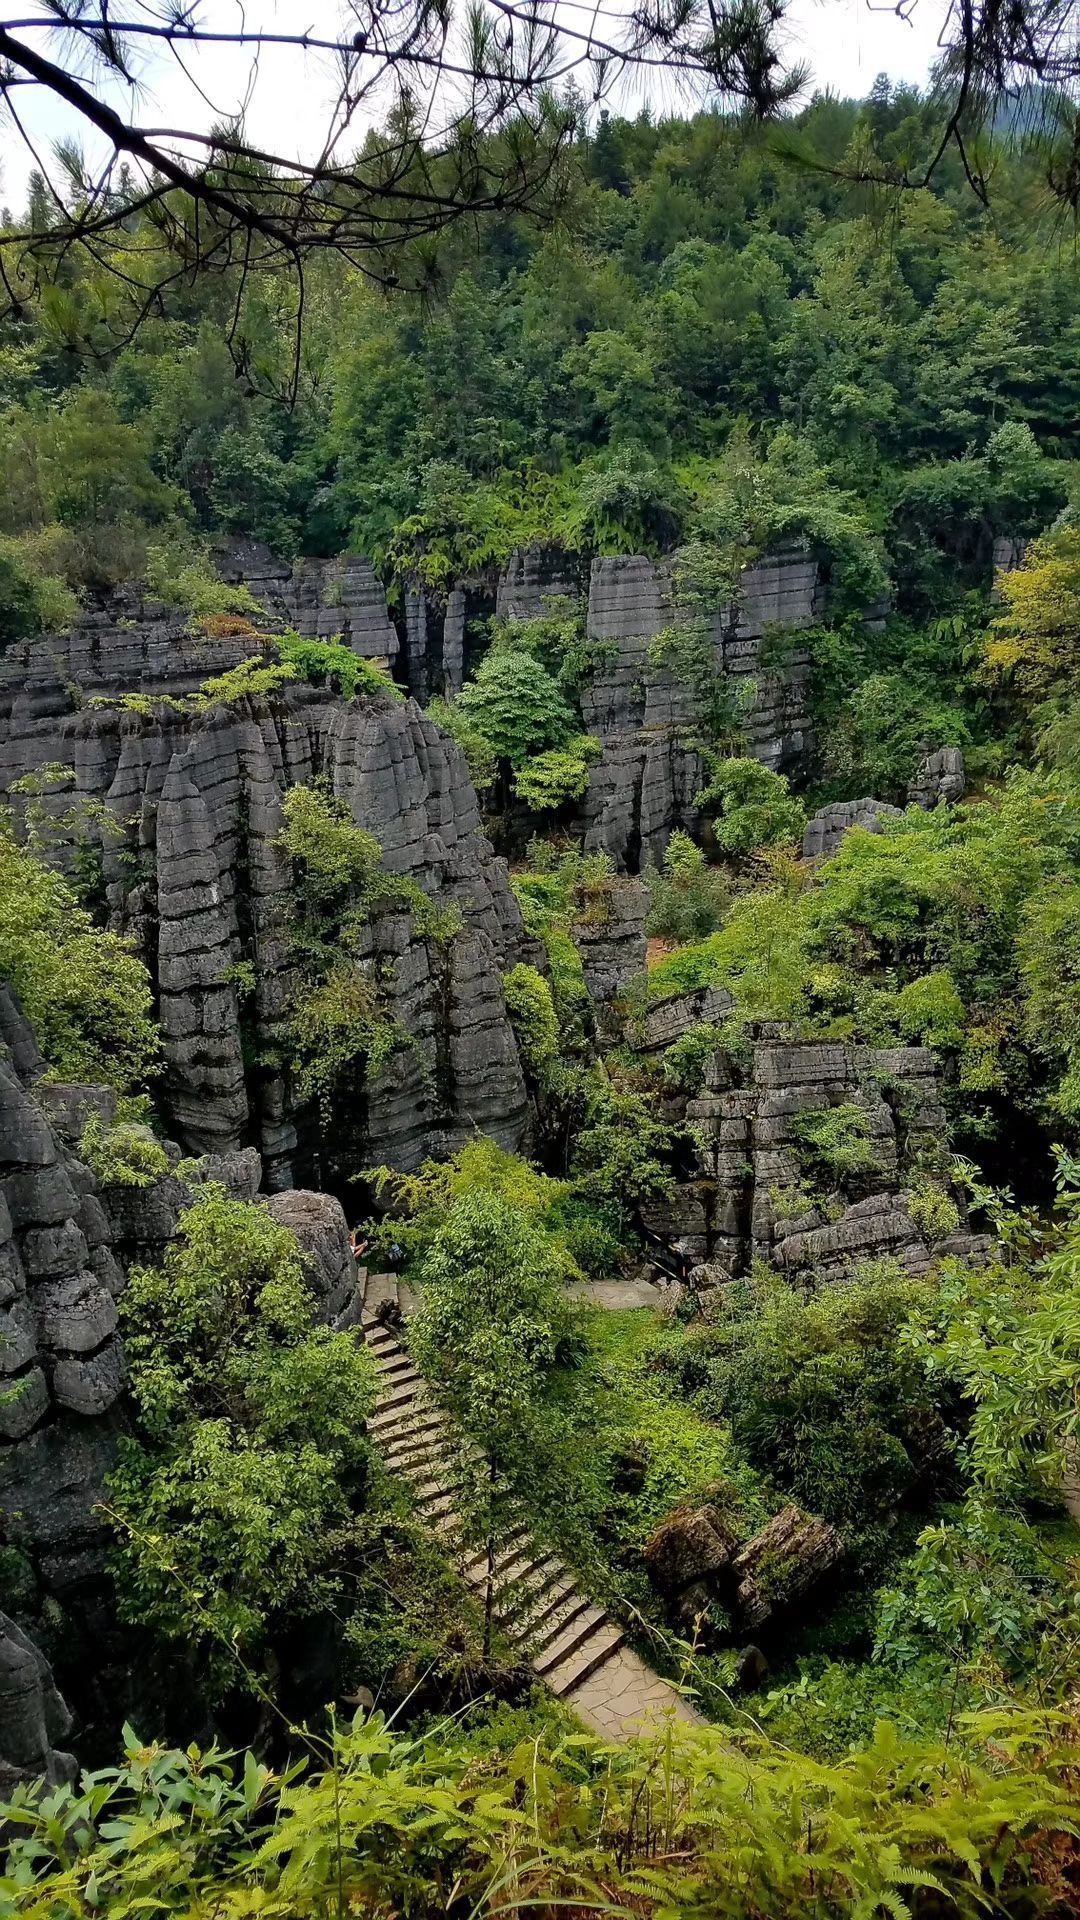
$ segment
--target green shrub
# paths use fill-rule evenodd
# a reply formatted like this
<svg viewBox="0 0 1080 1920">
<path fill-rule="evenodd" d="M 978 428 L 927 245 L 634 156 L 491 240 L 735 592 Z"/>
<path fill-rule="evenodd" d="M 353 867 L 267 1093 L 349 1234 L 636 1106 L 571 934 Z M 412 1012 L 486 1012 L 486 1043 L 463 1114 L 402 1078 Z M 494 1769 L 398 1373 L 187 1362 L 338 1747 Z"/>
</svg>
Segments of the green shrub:
<svg viewBox="0 0 1080 1920">
<path fill-rule="evenodd" d="M 91 1113 L 80 1139 L 79 1154 L 103 1186 L 114 1185 L 137 1188 L 148 1187 L 168 1173 L 170 1163 L 163 1148 L 147 1127 L 123 1123 L 105 1128 L 98 1113 Z"/>
<path fill-rule="evenodd" d="M 264 611 L 246 586 L 226 584 L 216 572 L 209 554 L 196 546 L 172 538 L 168 543 L 151 543 L 146 550 L 145 575 L 147 590 L 164 602 L 200 619 L 231 613 L 247 616 L 260 616 Z"/>
<path fill-rule="evenodd" d="M 695 802 L 704 812 L 717 815 L 714 828 L 717 844 L 729 853 L 748 855 L 781 842 L 801 842 L 806 816 L 802 803 L 791 795 L 787 780 L 752 758 L 713 759 L 710 763 L 710 779 Z"/>
<path fill-rule="evenodd" d="M 912 1183 L 908 1196 L 908 1209 L 927 1241 L 932 1243 L 945 1239 L 960 1226 L 960 1212 L 955 1202 L 941 1184 L 928 1176 L 922 1176 Z"/>
<path fill-rule="evenodd" d="M 928 1287 L 886 1262 L 867 1266 L 808 1298 L 787 1282 L 762 1272 L 751 1286 L 726 1290 L 723 1318 L 701 1337 L 700 1352 L 709 1367 L 709 1386 L 696 1394 L 696 1404 L 730 1420 L 733 1436 L 756 1467 L 772 1475 L 787 1492 L 840 1527 L 851 1545 L 862 1535 L 873 1547 L 875 1527 L 901 1504 L 927 1500 L 950 1470 L 950 1449 L 933 1386 L 905 1339 L 907 1326 L 928 1295 Z"/>
<path fill-rule="evenodd" d="M 314 683 L 329 681 L 343 698 L 350 700 L 357 696 L 368 698 L 387 695 L 400 702 L 405 697 L 385 667 L 376 661 L 365 659 L 339 639 L 327 641 L 303 638 L 293 630 L 287 630 L 275 640 L 281 659 L 292 670 L 296 678 Z"/>
<path fill-rule="evenodd" d="M 533 755 L 514 775 L 515 795 L 534 812 L 553 811 L 583 797 L 588 787 L 590 765 L 601 755 L 600 743 L 590 735 L 575 735 L 562 746 Z"/>
<path fill-rule="evenodd" d="M 559 1053 L 559 1026 L 550 985 L 536 969 L 526 964 L 518 964 L 502 977 L 507 1008 L 524 1063 L 534 1078 L 539 1078 Z"/>
<path fill-rule="evenodd" d="M 799 1113 L 792 1119 L 791 1128 L 795 1153 L 802 1164 L 810 1171 L 841 1182 L 845 1182 L 874 1169 L 877 1163 L 865 1111 L 854 1103 L 846 1102 L 832 1107 Z"/>
<path fill-rule="evenodd" d="M 646 928 L 649 936 L 683 943 L 699 940 L 714 931 L 723 918 L 730 896 L 729 884 L 720 872 L 707 866 L 704 853 L 685 833 L 677 830 L 672 835 L 665 853 L 662 872 L 650 867 L 645 874 L 651 902 Z"/>
<path fill-rule="evenodd" d="M 722 1042 L 723 1036 L 720 1028 L 710 1023 L 702 1023 L 684 1033 L 665 1050 L 663 1057 L 664 1078 L 691 1095 L 701 1089 L 708 1067 Z"/>
<path fill-rule="evenodd" d="M 127 939 L 99 930 L 66 881 L 17 842 L 10 815 L 0 818 L 0 976 L 10 982 L 34 1031 L 49 1068 L 59 1080 L 111 1085 L 124 1094 L 142 1086 L 157 1067 L 161 1040 L 152 1017 L 152 997 L 148 973 Z"/>
<path fill-rule="evenodd" d="M 288 1026 L 296 1095 L 300 1102 L 317 1101 L 324 1120 L 329 1120 L 333 1099 L 349 1069 L 361 1069 L 369 1079 L 376 1077 L 398 1047 L 409 1042 L 404 1032 L 383 1010 L 379 983 L 370 966 L 343 958 L 320 979 L 302 990 L 295 999 Z"/>
<path fill-rule="evenodd" d="M 343 1566 L 367 1459 L 362 1422 L 373 1400 L 371 1362 L 352 1336 L 320 1325 L 320 1306 L 307 1283 L 296 1238 L 259 1204 L 229 1200 L 222 1187 L 209 1184 L 186 1210 L 160 1269 L 132 1268 L 122 1300 L 122 1320 L 137 1434 L 122 1446 L 121 1463 L 109 1482 L 108 1503 L 120 1539 L 114 1557 L 121 1616 L 200 1653 L 214 1689 L 232 1686 L 248 1665 L 261 1661 L 270 1638 L 291 1617 L 328 1608 L 342 1595 Z"/>
<path fill-rule="evenodd" d="M 524 766 L 529 756 L 549 748 L 563 748 L 576 732 L 573 714 L 555 680 L 535 656 L 516 649 L 493 649 L 484 657 L 473 680 L 464 686 L 455 704 L 468 723 L 486 740 L 497 759 L 507 761 L 515 770 Z"/>
<path fill-rule="evenodd" d="M 140 1745 L 131 1734 L 121 1764 L 40 1798 L 20 1794 L 14 1813 L 15 1837 L 0 1895 L 9 1920 L 39 1920 L 83 1910 L 88 1886 L 101 1920 L 127 1920 L 151 1906 L 175 1914 L 279 1913 L 309 1920 L 332 1911 L 419 1915 L 445 1910 L 449 1887 L 469 1914 L 492 1916 L 513 1900 L 539 1900 L 552 1920 L 564 1920 L 601 1900 L 651 1920 L 706 1910 L 718 1920 L 802 1914 L 833 1920 L 853 1914 L 903 1916 L 924 1889 L 949 1920 L 977 1920 L 986 1910 L 988 1887 L 1010 1912 L 1027 1914 L 1055 1904 L 1074 1845 L 1073 1753 L 1047 1717 L 1005 1709 L 964 1723 L 962 1740 L 907 1742 L 882 1718 L 868 1747 L 825 1764 L 729 1728 L 677 1728 L 607 1745 L 574 1730 L 565 1738 L 511 1717 L 503 1741 L 487 1739 L 473 1725 L 439 1724 L 425 1734 L 398 1729 L 380 1713 L 331 1730 L 329 1742 L 274 1773 L 254 1756 Z"/>
<path fill-rule="evenodd" d="M 584 1119 L 575 1143 L 570 1170 L 582 1194 L 613 1204 L 625 1215 L 644 1203 L 670 1196 L 674 1187 L 674 1163 L 680 1140 L 676 1130 L 657 1116 L 653 1103 L 642 1094 L 617 1088 L 605 1079 L 594 1077 L 588 1093 Z"/>
</svg>

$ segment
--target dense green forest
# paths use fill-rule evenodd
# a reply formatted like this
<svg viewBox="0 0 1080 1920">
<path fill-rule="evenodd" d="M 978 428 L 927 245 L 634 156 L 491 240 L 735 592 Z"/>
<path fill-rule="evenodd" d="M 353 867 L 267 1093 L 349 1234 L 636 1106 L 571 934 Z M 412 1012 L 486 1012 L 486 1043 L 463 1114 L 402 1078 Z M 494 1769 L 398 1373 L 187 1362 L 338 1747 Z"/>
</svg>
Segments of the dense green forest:
<svg viewBox="0 0 1080 1920">
<path fill-rule="evenodd" d="M 73 248 L 0 345 L 0 643 L 33 696 L 35 664 L 86 614 L 125 623 L 111 590 L 133 585 L 205 643 L 239 638 L 252 655 L 190 694 L 72 698 L 61 751 L 114 729 L 134 759 L 319 686 L 346 708 L 396 713 L 408 688 L 339 643 L 274 631 L 250 592 L 214 572 L 223 537 L 262 541 L 283 559 L 367 555 L 401 631 L 410 592 L 485 591 L 519 548 L 663 561 L 689 618 L 652 647 L 695 700 L 692 746 L 705 768 L 692 823 L 641 869 L 649 959 L 604 1018 L 585 984 L 589 937 L 610 926 L 626 875 L 582 837 L 576 813 L 598 755 L 580 701 L 603 656 L 568 602 L 469 631 L 464 687 L 429 713 L 463 749 L 524 942 L 498 989 L 529 1105 L 517 1152 L 481 1133 L 402 1168 L 350 1156 L 348 1117 L 417 1046 L 382 992 L 409 941 L 371 946 L 386 920 L 406 919 L 444 995 L 464 911 L 399 870 L 314 762 L 288 786 L 272 846 L 292 877 L 280 924 L 292 983 L 257 1071 L 281 1073 L 373 1272 L 384 1264 L 417 1310 L 383 1319 L 442 1412 L 467 1554 L 487 1571 L 471 1589 L 385 1452 L 385 1361 L 323 1310 L 298 1236 L 261 1200 L 230 1193 L 219 1162 L 172 1152 L 163 1115 L 166 971 L 145 965 L 151 780 L 137 847 L 111 859 L 101 801 L 68 802 L 64 764 L 9 780 L 0 831 L 0 971 L 35 1033 L 44 1087 L 109 1089 L 76 1138 L 78 1164 L 117 1217 L 187 1185 L 171 1236 L 124 1228 L 124 1413 L 104 1490 L 112 1702 L 83 1709 L 83 1773 L 14 1787 L 0 1814 L 0 1915 L 469 1913 L 533 1907 L 628 1914 L 927 1916 L 1076 1911 L 1080 1552 L 1080 278 L 1073 237 L 1048 218 L 1038 149 L 990 143 L 985 207 L 950 149 L 925 187 L 899 193 L 847 180 L 869 148 L 912 166 L 938 144 L 935 104 L 881 79 L 864 103 L 823 97 L 767 130 L 726 115 L 599 117 L 571 151 L 558 224 L 488 212 L 421 255 L 423 292 L 387 291 L 329 253 L 307 271 L 302 332 L 289 276 L 178 278 L 125 341 L 115 282 Z M 798 1177 L 758 1174 L 754 1205 L 819 1243 L 897 1189 L 913 1238 L 821 1273 L 786 1256 L 695 1285 L 685 1258 L 664 1307 L 601 1304 L 596 1288 L 641 1278 L 709 1147 L 710 1097 L 748 1094 L 760 1051 L 790 1047 L 854 1059 L 850 1095 L 799 1109 L 786 1140 Z M 495 1541 L 526 1525 L 700 1723 L 617 1742 L 586 1734 L 493 1616 Z M 752 758 L 743 712 L 694 638 L 756 560 L 779 551 L 813 556 L 827 594 L 806 634 L 814 752 L 784 775 Z M 18 1523 L 18 1481 L 1 1484 L 0 1602 L 72 1688 L 88 1644 Z M 730 1567 L 792 1509 L 835 1556 L 812 1589 L 773 1547 L 756 1567 L 760 1630 Z M 811 862 L 802 832 L 817 808 L 870 795 L 898 810 Z M 721 1559 L 712 1587 L 657 1574 L 665 1527 L 687 1513 Z M 968 790 L 955 804 L 905 805 L 918 762 L 940 746 L 963 750 Z M 228 989 L 253 1004 L 259 926 L 230 961 Z M 917 1117 L 902 1055 L 917 1051 L 941 1120 Z M 733 1190 L 748 1179 L 749 1134 L 732 1128 Z M 708 1005 L 658 1045 L 670 1009 Z M 48 231 L 49 196 L 34 182 L 30 221 Z M 889 1177 L 883 1180 L 877 1115 L 891 1115 Z M 763 637 L 782 673 L 793 635 Z"/>
</svg>

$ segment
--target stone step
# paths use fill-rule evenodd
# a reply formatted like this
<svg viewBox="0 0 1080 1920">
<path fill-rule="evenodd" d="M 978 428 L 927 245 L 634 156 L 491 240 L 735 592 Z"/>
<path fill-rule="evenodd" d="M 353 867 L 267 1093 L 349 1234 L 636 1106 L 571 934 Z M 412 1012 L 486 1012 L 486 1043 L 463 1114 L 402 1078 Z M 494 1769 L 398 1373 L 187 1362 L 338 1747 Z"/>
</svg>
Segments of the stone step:
<svg viewBox="0 0 1080 1920">
<path fill-rule="evenodd" d="M 515 1644 L 527 1647 L 532 1656 L 539 1655 L 552 1645 L 554 1641 L 592 1605 L 587 1596 L 568 1582 L 569 1591 L 560 1594 L 560 1598 L 542 1613 L 523 1623 L 518 1623 L 517 1630 L 511 1636 Z"/>
<path fill-rule="evenodd" d="M 422 1376 L 411 1368 L 400 1367 L 380 1374 L 377 1384 L 376 1393 L 377 1404 L 380 1408 L 389 1403 L 391 1397 L 406 1387 L 411 1387 L 414 1392 L 424 1385 Z"/>
<path fill-rule="evenodd" d="M 445 1429 L 437 1416 L 429 1416 L 382 1436 L 375 1436 L 385 1460 L 405 1470 L 404 1462 L 414 1454 L 423 1454 L 443 1444 L 445 1440 Z"/>
<path fill-rule="evenodd" d="M 395 1426 L 404 1427 L 412 1417 L 429 1407 L 427 1396 L 410 1389 L 407 1393 L 378 1401 L 374 1412 L 369 1419 L 370 1431 L 382 1433 Z"/>
<path fill-rule="evenodd" d="M 512 1594 L 515 1610 L 526 1605 L 529 1596 L 555 1580 L 567 1570 L 555 1556 L 539 1557 L 537 1550 L 531 1540 L 526 1540 L 517 1556 L 508 1563 L 502 1563 L 498 1570 L 499 1593 Z"/>
<path fill-rule="evenodd" d="M 380 1411 L 392 1406 L 404 1388 L 410 1388 L 414 1395 L 424 1384 L 422 1377 L 414 1370 L 399 1369 L 380 1378 L 377 1388 L 376 1404 Z"/>
<path fill-rule="evenodd" d="M 365 1340 L 367 1345 L 374 1350 L 382 1352 L 402 1350 L 402 1343 L 393 1330 L 377 1320 L 368 1323 L 365 1329 Z"/>
<path fill-rule="evenodd" d="M 571 1655 L 556 1666 L 547 1668 L 542 1676 L 549 1687 L 558 1697 L 565 1698 L 598 1670 L 624 1643 L 625 1634 L 605 1618 L 605 1626 L 597 1629 Z"/>
<path fill-rule="evenodd" d="M 521 1603 L 516 1615 L 520 1630 L 520 1637 L 524 1638 L 538 1628 L 555 1607 L 577 1595 L 575 1580 L 566 1568 L 562 1568 L 559 1576 L 539 1582 L 526 1584 Z"/>
<path fill-rule="evenodd" d="M 534 1671 L 555 1695 L 574 1705 L 573 1695 L 625 1645 L 625 1632 L 581 1592 L 561 1558 L 537 1546 L 524 1522 L 510 1527 L 497 1543 L 494 1568 L 496 1617 L 504 1634 L 530 1661 Z M 365 1315 L 366 1336 L 376 1364 L 379 1389 L 376 1410 L 367 1426 L 386 1466 L 409 1484 L 416 1499 L 418 1519 L 445 1543 L 474 1592 L 483 1593 L 487 1578 L 487 1551 L 463 1552 L 456 1502 L 460 1494 L 460 1441 L 454 1442 L 445 1418 L 427 1397 L 423 1380 L 394 1329 Z M 620 1667 L 617 1678 L 617 1703 L 610 1713 L 586 1691 L 581 1710 L 585 1722 L 608 1736 L 612 1722 L 627 1721 L 626 1678 Z M 665 1685 L 643 1667 L 642 1708 L 647 1709 Z M 604 1680 L 595 1683 L 603 1695 Z"/>
<path fill-rule="evenodd" d="M 371 1343 L 371 1349 L 378 1367 L 412 1367 L 413 1359 L 406 1346 L 400 1346 L 399 1340 L 385 1340 L 379 1344 Z"/>
<path fill-rule="evenodd" d="M 408 1431 L 399 1432 L 389 1437 L 373 1436 L 385 1463 L 395 1471 L 407 1474 L 418 1471 L 429 1462 L 433 1454 L 438 1454 L 443 1445 L 444 1435 L 440 1426 L 436 1423 L 432 1425 L 419 1424 Z"/>
<path fill-rule="evenodd" d="M 425 1521 L 444 1516 L 451 1518 L 455 1518 L 455 1492 L 451 1489 L 445 1489 L 418 1500 L 418 1505 L 422 1516 Z"/>
<path fill-rule="evenodd" d="M 388 1415 L 394 1411 L 408 1406 L 416 1400 L 419 1389 L 419 1383 L 407 1381 L 400 1385 L 392 1384 L 383 1392 L 378 1394 L 376 1406 L 376 1418 L 381 1418 Z"/>
<path fill-rule="evenodd" d="M 598 1631 L 610 1625 L 603 1610 L 590 1602 L 552 1637 L 544 1649 L 534 1656 L 533 1663 L 536 1670 L 543 1676 L 562 1664 L 595 1636 Z"/>
<path fill-rule="evenodd" d="M 496 1581 L 502 1581 L 505 1569 L 519 1561 L 523 1544 L 527 1544 L 530 1549 L 529 1565 L 536 1559 L 535 1551 L 528 1540 L 527 1529 L 520 1528 L 509 1534 L 504 1535 L 495 1543 L 494 1570 Z M 463 1570 L 466 1579 L 473 1583 L 476 1579 L 487 1580 L 487 1547 L 473 1553 L 465 1562 Z"/>
</svg>

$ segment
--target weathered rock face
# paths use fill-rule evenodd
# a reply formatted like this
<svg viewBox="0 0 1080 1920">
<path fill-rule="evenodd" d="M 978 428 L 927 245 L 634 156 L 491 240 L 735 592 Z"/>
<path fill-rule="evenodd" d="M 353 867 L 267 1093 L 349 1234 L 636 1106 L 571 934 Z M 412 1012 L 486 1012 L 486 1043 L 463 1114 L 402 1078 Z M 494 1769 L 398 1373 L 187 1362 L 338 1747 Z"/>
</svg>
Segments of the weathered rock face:
<svg viewBox="0 0 1080 1920">
<path fill-rule="evenodd" d="M 212 1156 L 161 1177 L 148 1187 L 100 1186 L 76 1151 L 89 1112 L 111 1119 L 114 1099 L 107 1088 L 47 1085 L 32 1034 L 7 989 L 0 991 L 0 1438 L 0 1546 L 14 1550 L 23 1568 L 29 1611 L 47 1601 L 63 1641 L 65 1688 L 107 1723 L 115 1706 L 109 1688 L 132 1663 L 116 1627 L 112 1589 L 106 1573 L 107 1524 L 101 1505 L 127 1423 L 123 1396 L 124 1362 L 116 1305 L 132 1263 L 159 1263 L 199 1185 L 212 1179 L 236 1199 L 253 1200 L 260 1184 L 261 1166 L 254 1150 Z M 68 1762 L 54 1750 L 67 1725 L 51 1676 L 29 1642 L 0 1614 L 0 1797 L 21 1773 L 59 1778 Z M 346 1328 L 358 1318 L 357 1275 L 342 1207 L 327 1194 L 290 1191 L 265 1203 L 298 1237 L 307 1275 L 325 1321 Z M 165 1146 L 175 1168 L 180 1149 Z"/>
<path fill-rule="evenodd" d="M 498 587 L 497 610 L 515 618 L 536 617 L 553 598 L 576 599 L 584 605 L 588 635 L 601 651 L 599 665 L 581 693 L 585 727 L 600 740 L 603 755 L 593 768 L 581 815 L 587 849 L 607 850 L 620 868 L 635 871 L 648 860 L 660 861 L 673 828 L 694 826 L 694 799 L 702 783 L 702 762 L 688 744 L 698 725 L 693 696 L 669 669 L 651 663 L 652 641 L 681 618 L 673 604 L 669 571 L 640 556 L 594 559 L 586 597 L 577 571 L 565 555 L 541 549 L 515 554 Z M 753 682 L 754 695 L 746 721 L 749 750 L 770 767 L 792 769 L 802 766 L 811 744 L 808 711 L 809 659 L 792 635 L 811 626 L 824 605 L 824 587 L 816 563 L 798 552 L 763 560 L 744 572 L 735 601 L 710 618 L 707 640 L 717 672 L 731 679 L 734 697 Z M 786 640 L 770 662 L 766 637 L 774 627 L 783 627 Z"/>
<path fill-rule="evenodd" d="M 618 1025 L 611 1007 L 633 979 L 644 971 L 646 959 L 645 923 L 650 905 L 648 890 L 641 880 L 629 876 L 616 879 L 594 907 L 573 920 L 571 932 L 581 957 L 585 981 L 602 1037 L 615 1037 Z"/>
<path fill-rule="evenodd" d="M 928 1270 L 934 1249 L 909 1205 L 912 1176 L 939 1163 L 947 1131 L 932 1053 L 921 1047 L 873 1048 L 794 1040 L 781 1029 L 760 1028 L 744 1059 L 720 1049 L 713 1055 L 701 1093 L 686 1103 L 685 1117 L 698 1143 L 699 1175 L 678 1185 L 674 1197 L 648 1208 L 643 1218 L 648 1230 L 694 1263 L 693 1285 L 699 1296 L 749 1268 L 758 1256 L 792 1276 L 836 1277 L 860 1260 L 889 1254 L 914 1274 Z M 813 1162 L 806 1146 L 805 1125 L 842 1107 L 861 1133 L 858 1173 L 837 1174 Z M 680 1021 L 678 1007 L 702 1010 L 702 994 L 653 1010 L 645 1050 L 657 1051 L 697 1021 Z M 954 1236 L 949 1251 L 969 1243 Z"/>
<path fill-rule="evenodd" d="M 836 850 L 846 833 L 855 828 L 874 833 L 881 833 L 883 821 L 901 816 L 903 809 L 872 797 L 866 797 L 856 800 L 832 803 L 821 810 L 809 820 L 804 832 L 802 855 L 807 861 L 830 857 Z"/>
<path fill-rule="evenodd" d="M 420 937 L 406 912 L 383 912 L 366 928 L 358 955 L 379 970 L 386 1010 L 410 1039 L 371 1084 L 357 1089 L 358 1153 L 403 1168 L 457 1144 L 478 1126 L 508 1147 L 520 1144 L 529 1117 L 523 1075 L 502 997 L 500 973 L 524 951 L 523 931 L 505 867 L 484 838 L 462 755 L 412 701 L 340 699 L 304 685 L 285 689 L 281 697 L 192 713 L 161 704 L 140 712 L 86 704 L 89 696 L 184 694 L 245 657 L 245 642 L 195 640 L 154 607 L 124 596 L 113 607 L 114 618 L 92 613 L 64 640 L 22 648 L 6 659 L 0 684 L 0 790 L 45 761 L 71 766 L 74 779 L 54 800 L 58 820 L 79 796 L 103 801 L 116 824 L 103 849 L 110 925 L 134 935 L 156 984 L 167 1061 L 163 1100 L 170 1128 L 190 1152 L 229 1151 L 256 1144 L 271 1187 L 291 1184 L 298 1136 L 280 1069 L 259 1062 L 288 1010 L 294 984 L 288 952 L 289 863 L 278 843 L 283 795 L 289 786 L 320 777 L 382 845 L 388 870 L 414 878 L 440 904 L 460 907 L 465 928 L 448 946 Z M 243 1003 L 240 960 L 253 970 L 254 992 Z M 133 625 L 119 624 L 118 606 L 134 607 Z"/>
<path fill-rule="evenodd" d="M 721 1604 L 737 1631 L 758 1631 L 777 1616 L 785 1615 L 837 1566 L 846 1551 L 841 1537 L 832 1525 L 789 1503 L 751 1538 L 741 1543 L 729 1515 L 712 1501 L 699 1506 L 677 1508 L 660 1523 L 644 1547 L 643 1558 L 649 1579 L 683 1632 L 699 1634 L 713 1602 Z"/>
<path fill-rule="evenodd" d="M 399 653 L 399 638 L 389 616 L 385 593 L 369 561 L 361 556 L 345 555 L 331 559 L 300 558 L 293 567 L 276 559 L 261 542 L 236 540 L 221 543 L 216 551 L 218 570 L 228 583 L 244 584 L 278 621 L 307 638 L 327 639 L 339 637 L 361 656 L 392 664 Z"/>
<path fill-rule="evenodd" d="M 953 804 L 963 797 L 966 784 L 965 764 L 962 751 L 955 747 L 943 747 L 925 755 L 907 789 L 907 801 L 929 810 L 942 802 Z"/>
<path fill-rule="evenodd" d="M 19 1783 L 42 1780 L 51 1785 L 74 1780 L 77 1763 L 57 1746 L 71 1730 L 71 1717 L 56 1687 L 48 1663 L 14 1621 L 0 1611 L 0 1802 L 7 1798 Z"/>
<path fill-rule="evenodd" d="M 271 1195 L 265 1204 L 272 1217 L 295 1234 L 301 1250 L 306 1276 L 321 1305 L 323 1318 L 340 1331 L 358 1324 L 362 1302 L 356 1263 L 351 1248 L 348 1226 L 340 1202 L 328 1193 L 294 1190 Z"/>
<path fill-rule="evenodd" d="M 845 1550 L 842 1538 L 832 1525 L 789 1504 L 772 1518 L 736 1555 L 731 1566 L 735 1581 L 735 1609 L 745 1629 L 757 1631 L 779 1613 L 787 1613 L 839 1565 Z"/>
</svg>

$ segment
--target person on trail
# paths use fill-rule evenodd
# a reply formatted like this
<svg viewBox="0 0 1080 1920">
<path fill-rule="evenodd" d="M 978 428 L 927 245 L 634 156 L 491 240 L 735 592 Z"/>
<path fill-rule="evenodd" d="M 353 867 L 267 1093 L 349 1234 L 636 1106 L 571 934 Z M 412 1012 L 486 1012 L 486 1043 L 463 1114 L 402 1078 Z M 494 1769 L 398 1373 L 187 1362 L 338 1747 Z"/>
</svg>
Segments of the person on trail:
<svg viewBox="0 0 1080 1920">
<path fill-rule="evenodd" d="M 350 1235 L 350 1245 L 354 1260 L 358 1263 L 363 1260 L 370 1247 L 370 1241 L 362 1235 L 361 1229 L 355 1228 Z"/>
</svg>

